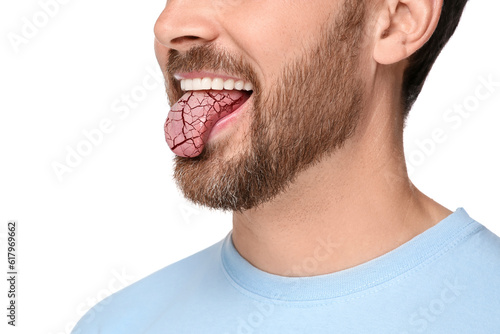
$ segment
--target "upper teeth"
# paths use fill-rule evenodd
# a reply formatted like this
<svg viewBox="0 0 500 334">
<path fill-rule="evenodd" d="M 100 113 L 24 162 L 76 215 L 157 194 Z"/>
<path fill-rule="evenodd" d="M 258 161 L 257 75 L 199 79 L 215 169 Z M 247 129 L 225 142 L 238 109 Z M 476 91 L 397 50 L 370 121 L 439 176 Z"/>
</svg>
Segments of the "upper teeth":
<svg viewBox="0 0 500 334">
<path fill-rule="evenodd" d="M 224 80 L 220 78 L 196 78 L 194 79 L 184 79 L 180 80 L 181 85 L 181 89 L 185 91 L 200 90 L 242 90 L 249 91 L 253 90 L 253 86 L 251 83 L 240 80 L 236 81 L 232 79 Z"/>
</svg>

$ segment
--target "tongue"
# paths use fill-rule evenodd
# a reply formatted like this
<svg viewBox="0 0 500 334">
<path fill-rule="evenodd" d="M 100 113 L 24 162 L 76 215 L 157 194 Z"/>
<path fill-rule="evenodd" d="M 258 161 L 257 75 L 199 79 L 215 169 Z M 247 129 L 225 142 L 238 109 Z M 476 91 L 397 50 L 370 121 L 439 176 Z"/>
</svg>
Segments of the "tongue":
<svg viewBox="0 0 500 334">
<path fill-rule="evenodd" d="M 239 91 L 194 91 L 186 93 L 171 109 L 164 126 L 166 140 L 170 148 L 176 155 L 184 157 L 195 157 L 201 154 L 213 127 L 220 119 L 230 114 L 244 103 L 249 98 L 246 93 Z"/>
</svg>

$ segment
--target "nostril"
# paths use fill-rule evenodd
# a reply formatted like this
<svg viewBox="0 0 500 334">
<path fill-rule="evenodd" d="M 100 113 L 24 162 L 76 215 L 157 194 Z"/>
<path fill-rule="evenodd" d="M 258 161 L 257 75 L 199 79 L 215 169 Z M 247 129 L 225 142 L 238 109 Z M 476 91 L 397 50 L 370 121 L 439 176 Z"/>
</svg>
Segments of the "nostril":
<svg viewBox="0 0 500 334">
<path fill-rule="evenodd" d="M 195 40 L 199 39 L 199 37 L 195 36 L 181 36 L 183 37 L 178 37 L 172 40 L 171 43 L 174 44 L 180 44 L 184 42 L 194 41 Z"/>
</svg>

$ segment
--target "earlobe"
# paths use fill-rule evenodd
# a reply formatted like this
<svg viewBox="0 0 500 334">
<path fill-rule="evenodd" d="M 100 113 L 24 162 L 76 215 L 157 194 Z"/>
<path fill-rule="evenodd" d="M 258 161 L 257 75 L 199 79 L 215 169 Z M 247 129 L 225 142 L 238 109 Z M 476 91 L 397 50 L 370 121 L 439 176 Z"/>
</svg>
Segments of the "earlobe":
<svg viewBox="0 0 500 334">
<path fill-rule="evenodd" d="M 373 58 L 377 63 L 385 65 L 396 63 L 410 56 L 426 43 L 434 31 L 439 21 L 443 0 L 386 0 L 380 10 L 376 27 L 376 40 L 373 52 Z"/>
</svg>

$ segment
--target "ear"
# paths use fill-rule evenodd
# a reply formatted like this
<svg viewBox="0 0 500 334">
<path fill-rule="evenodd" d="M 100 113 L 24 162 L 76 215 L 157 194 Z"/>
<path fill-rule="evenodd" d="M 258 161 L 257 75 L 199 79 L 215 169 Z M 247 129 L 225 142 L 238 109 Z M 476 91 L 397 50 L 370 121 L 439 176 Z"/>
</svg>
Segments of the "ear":
<svg viewBox="0 0 500 334">
<path fill-rule="evenodd" d="M 384 0 L 379 10 L 379 14 L 376 27 L 377 33 L 373 56 L 376 62 L 387 65 L 396 63 L 407 58 L 419 49 L 429 40 L 437 26 L 440 17 L 443 0 Z"/>
</svg>

